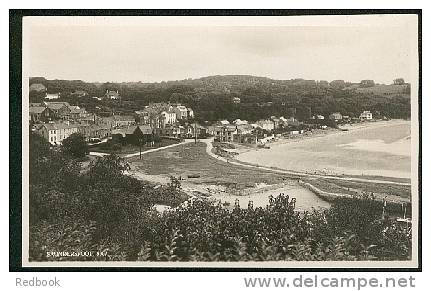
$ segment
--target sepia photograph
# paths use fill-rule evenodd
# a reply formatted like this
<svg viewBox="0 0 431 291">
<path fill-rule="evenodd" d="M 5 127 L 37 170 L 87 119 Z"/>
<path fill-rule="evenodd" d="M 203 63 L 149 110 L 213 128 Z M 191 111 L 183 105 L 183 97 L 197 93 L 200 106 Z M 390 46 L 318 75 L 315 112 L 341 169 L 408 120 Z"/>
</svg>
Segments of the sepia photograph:
<svg viewBox="0 0 431 291">
<path fill-rule="evenodd" d="M 267 268 L 418 268 L 420 259 L 420 187 L 421 183 L 420 128 L 420 47 L 419 15 L 414 13 L 345 14 L 341 11 L 327 15 L 229 16 L 224 15 L 106 16 L 25 16 L 22 20 L 22 97 L 22 131 L 22 265 L 30 267 Z"/>
</svg>

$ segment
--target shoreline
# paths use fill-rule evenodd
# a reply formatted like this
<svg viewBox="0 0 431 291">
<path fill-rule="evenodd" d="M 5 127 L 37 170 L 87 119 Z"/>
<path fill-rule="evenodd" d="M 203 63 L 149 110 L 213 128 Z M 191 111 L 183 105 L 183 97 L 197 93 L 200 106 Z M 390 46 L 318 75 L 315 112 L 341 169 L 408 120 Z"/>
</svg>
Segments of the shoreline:
<svg viewBox="0 0 431 291">
<path fill-rule="evenodd" d="M 399 125 L 409 123 L 411 122 L 407 120 L 397 119 L 392 120 L 385 121 L 381 120 L 382 121 L 367 122 L 343 126 L 338 129 L 332 128 L 324 130 L 319 130 L 319 133 L 315 133 L 307 134 L 305 133 L 294 138 L 280 138 L 275 141 L 267 143 L 271 148 L 276 147 L 287 144 L 302 142 L 307 140 L 314 139 L 312 140 L 323 138 L 330 136 L 334 136 L 370 129 L 389 126 Z M 243 146 L 243 144 L 235 143 L 233 144 L 241 147 L 239 154 L 240 155 L 247 152 L 254 151 L 263 151 L 267 150 L 263 148 Z M 343 129 L 348 129 L 348 131 L 343 131 Z"/>
<path fill-rule="evenodd" d="M 244 147 L 239 144 L 239 154 L 230 159 L 238 164 L 242 164 L 246 166 L 254 166 L 259 168 L 277 170 L 289 172 L 293 175 L 310 175 L 341 177 L 365 180 L 363 179 L 375 180 L 402 181 L 408 181 L 411 179 L 408 173 L 405 173 L 401 170 L 369 168 L 361 169 L 346 169 L 343 172 L 343 166 L 337 168 L 338 162 L 334 160 L 335 167 L 330 168 L 332 164 L 328 163 L 328 167 L 321 164 L 311 167 L 306 167 L 303 169 L 279 165 L 280 158 L 285 158 L 276 153 L 292 150 L 301 155 L 305 153 L 304 151 L 309 147 L 313 147 L 315 143 L 322 143 L 324 147 L 328 144 L 331 146 L 330 140 L 346 134 L 359 132 L 367 130 L 410 124 L 410 121 L 404 120 L 392 120 L 388 121 L 380 121 L 371 123 L 348 126 L 350 131 L 344 131 L 333 129 L 326 132 L 321 132 L 291 139 L 285 138 L 269 143 L 270 149 Z M 376 152 L 393 155 L 390 151 L 372 150 L 358 150 L 373 154 Z M 332 150 L 328 154 L 333 154 L 336 152 Z M 405 135 L 404 139 L 408 139 L 409 135 Z M 300 149 L 303 142 L 304 149 Z M 340 144 L 333 144 L 341 148 Z"/>
</svg>

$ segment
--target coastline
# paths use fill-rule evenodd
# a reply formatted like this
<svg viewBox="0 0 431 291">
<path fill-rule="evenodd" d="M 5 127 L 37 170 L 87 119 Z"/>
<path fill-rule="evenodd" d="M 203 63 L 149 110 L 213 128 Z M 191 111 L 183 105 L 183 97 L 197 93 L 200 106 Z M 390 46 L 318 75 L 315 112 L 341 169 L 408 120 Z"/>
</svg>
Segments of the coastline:
<svg viewBox="0 0 431 291">
<path fill-rule="evenodd" d="M 376 128 L 388 126 L 400 125 L 403 124 L 410 123 L 410 121 L 397 119 L 392 119 L 394 120 L 382 121 L 367 122 L 361 123 L 341 126 L 340 129 L 334 129 L 332 128 L 324 130 L 320 130 L 319 133 L 315 133 L 299 135 L 294 138 L 280 138 L 272 142 L 268 142 L 271 148 L 276 147 L 287 144 L 302 142 L 306 140 L 312 139 L 314 140 L 330 136 L 334 136 L 341 135 L 347 133 L 358 132 L 358 131 Z M 265 151 L 266 149 L 255 147 L 247 147 L 240 144 L 234 144 L 240 146 L 239 155 L 251 151 Z M 347 129 L 349 131 L 343 131 L 343 129 Z"/>
<path fill-rule="evenodd" d="M 333 129 L 296 138 L 285 138 L 269 143 L 270 149 L 239 147 L 239 154 L 234 157 L 233 161 L 247 165 L 252 165 L 264 168 L 278 169 L 300 174 L 319 174 L 343 177 L 376 177 L 405 180 L 411 178 L 405 168 L 410 155 L 397 155 L 400 149 L 395 149 L 395 145 L 403 145 L 399 142 L 390 144 L 386 151 L 384 141 L 369 142 L 365 141 L 365 148 L 357 147 L 352 141 L 362 134 L 368 130 L 380 132 L 384 127 L 410 125 L 410 121 L 404 120 L 392 120 L 388 121 L 380 121 L 341 127 L 350 129 L 346 131 Z M 403 161 L 399 169 L 390 167 L 388 158 L 397 161 Z M 405 146 L 410 146 L 408 133 L 403 137 Z M 346 141 L 349 137 L 353 139 L 344 143 L 336 143 L 341 140 Z M 351 167 L 347 162 L 347 158 L 355 165 Z M 369 145 L 375 145 L 375 148 L 366 148 Z M 313 162 L 308 158 L 314 154 Z M 403 133 L 396 131 L 397 136 Z"/>
</svg>

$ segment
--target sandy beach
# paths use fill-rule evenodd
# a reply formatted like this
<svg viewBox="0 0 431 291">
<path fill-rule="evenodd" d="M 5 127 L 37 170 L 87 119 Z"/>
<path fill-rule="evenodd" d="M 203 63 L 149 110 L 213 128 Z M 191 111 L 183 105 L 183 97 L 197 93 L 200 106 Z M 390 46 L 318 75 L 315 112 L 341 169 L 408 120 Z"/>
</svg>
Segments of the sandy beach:
<svg viewBox="0 0 431 291">
<path fill-rule="evenodd" d="M 333 129 L 320 133 L 293 139 L 281 139 L 270 144 L 270 149 L 245 148 L 241 146 L 237 160 L 248 163 L 277 168 L 309 173 L 317 172 L 338 175 L 364 175 L 403 178 L 410 178 L 410 122 L 401 120 L 385 121 L 365 123 L 343 127 L 349 131 L 342 131 Z"/>
</svg>

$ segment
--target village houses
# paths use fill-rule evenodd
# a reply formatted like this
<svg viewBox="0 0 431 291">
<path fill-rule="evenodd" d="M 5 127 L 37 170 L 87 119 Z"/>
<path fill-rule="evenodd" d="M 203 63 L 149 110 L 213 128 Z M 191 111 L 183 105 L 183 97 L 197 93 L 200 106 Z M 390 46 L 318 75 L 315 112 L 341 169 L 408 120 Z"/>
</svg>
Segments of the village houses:
<svg viewBox="0 0 431 291">
<path fill-rule="evenodd" d="M 148 124 L 155 128 L 160 129 L 176 124 L 179 120 L 185 121 L 194 118 L 194 113 L 192 109 L 187 107 L 180 104 L 158 103 L 151 103 L 143 109 L 135 112 L 138 124 Z"/>
<path fill-rule="evenodd" d="M 135 122 L 135 117 L 130 115 L 114 115 L 112 116 L 99 118 L 101 119 L 97 122 L 100 124 L 109 126 L 111 128 L 128 127 L 126 126 L 134 125 L 136 121 Z"/>
</svg>

